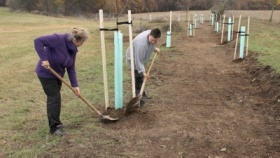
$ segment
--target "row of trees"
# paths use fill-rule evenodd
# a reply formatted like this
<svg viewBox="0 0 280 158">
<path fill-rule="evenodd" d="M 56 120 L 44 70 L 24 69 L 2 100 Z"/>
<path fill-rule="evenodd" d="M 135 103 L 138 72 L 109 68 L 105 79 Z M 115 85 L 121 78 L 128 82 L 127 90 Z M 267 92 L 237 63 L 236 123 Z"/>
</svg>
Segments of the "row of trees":
<svg viewBox="0 0 280 158">
<path fill-rule="evenodd" d="M 52 14 L 73 15 L 77 16 L 82 15 L 87 15 L 97 13 L 99 9 L 103 9 L 105 13 L 116 14 L 121 14 L 131 9 L 132 13 L 149 12 L 157 12 L 173 10 L 204 10 L 220 8 L 235 10 L 246 9 L 246 10 L 251 9 L 257 10 L 260 9 L 280 9 L 280 0 L 0 0 L 0 6 L 6 6 L 14 10 L 21 10 L 30 12 L 34 11 L 45 14 Z"/>
</svg>

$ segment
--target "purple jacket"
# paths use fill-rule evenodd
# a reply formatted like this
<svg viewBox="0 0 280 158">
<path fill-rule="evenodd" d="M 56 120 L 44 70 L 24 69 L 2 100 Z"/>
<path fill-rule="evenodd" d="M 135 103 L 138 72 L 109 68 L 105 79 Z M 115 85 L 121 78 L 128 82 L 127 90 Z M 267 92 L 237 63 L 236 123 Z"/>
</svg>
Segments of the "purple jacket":
<svg viewBox="0 0 280 158">
<path fill-rule="evenodd" d="M 39 60 L 35 71 L 39 77 L 48 78 L 56 78 L 50 71 L 41 66 L 41 62 L 45 60 L 49 61 L 50 65 L 59 75 L 63 77 L 65 73 L 65 69 L 67 69 L 68 76 L 72 87 L 78 87 L 78 83 L 77 81 L 75 67 L 75 63 L 76 55 L 78 51 L 76 46 L 68 39 L 69 35 L 70 34 L 51 34 L 53 35 L 48 35 L 39 37 L 34 40 L 34 46 L 37 53 L 40 59 Z"/>
</svg>

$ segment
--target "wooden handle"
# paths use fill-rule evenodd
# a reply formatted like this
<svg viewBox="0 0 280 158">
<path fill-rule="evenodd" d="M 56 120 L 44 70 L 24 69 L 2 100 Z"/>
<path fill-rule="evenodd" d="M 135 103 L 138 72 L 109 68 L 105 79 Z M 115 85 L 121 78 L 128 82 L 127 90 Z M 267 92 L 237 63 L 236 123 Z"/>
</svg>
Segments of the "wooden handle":
<svg viewBox="0 0 280 158">
<path fill-rule="evenodd" d="M 75 92 L 75 89 L 71 86 L 70 85 L 70 84 L 65 81 L 59 74 L 50 67 L 49 68 L 48 70 L 50 70 L 52 74 L 53 74 L 61 81 L 74 92 Z M 82 99 L 87 105 L 99 115 L 102 115 L 102 113 L 98 110 L 86 100 L 83 96 L 79 95 L 77 96 Z"/>
<path fill-rule="evenodd" d="M 143 94 L 144 88 L 148 77 L 146 76 L 145 76 L 141 87 L 140 94 L 141 96 Z M 158 53 L 158 51 L 154 56 L 153 60 L 152 61 L 148 70 L 147 74 L 148 76 L 153 65 L 155 60 Z"/>
</svg>

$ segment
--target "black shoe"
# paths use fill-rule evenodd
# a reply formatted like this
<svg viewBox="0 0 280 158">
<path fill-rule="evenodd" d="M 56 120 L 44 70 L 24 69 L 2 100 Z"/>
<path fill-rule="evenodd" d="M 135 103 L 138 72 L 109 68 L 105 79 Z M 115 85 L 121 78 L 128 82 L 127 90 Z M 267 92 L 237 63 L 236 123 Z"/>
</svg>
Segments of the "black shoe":
<svg viewBox="0 0 280 158">
<path fill-rule="evenodd" d="M 144 100 L 140 100 L 140 106 L 144 106 L 145 104 Z"/>
<path fill-rule="evenodd" d="M 52 135 L 61 136 L 65 135 L 66 134 L 63 130 L 59 129 L 56 130 L 56 131 L 52 133 Z"/>
</svg>

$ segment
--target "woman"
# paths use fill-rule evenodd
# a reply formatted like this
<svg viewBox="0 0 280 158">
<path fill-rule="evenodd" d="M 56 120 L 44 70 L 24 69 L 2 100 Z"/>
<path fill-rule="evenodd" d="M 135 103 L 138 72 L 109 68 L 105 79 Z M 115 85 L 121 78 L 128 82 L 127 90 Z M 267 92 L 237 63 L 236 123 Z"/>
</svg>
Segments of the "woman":
<svg viewBox="0 0 280 158">
<path fill-rule="evenodd" d="M 86 29 L 76 27 L 72 29 L 71 33 L 61 34 L 55 34 L 43 36 L 39 37 L 34 40 L 34 46 L 37 53 L 40 58 L 35 71 L 40 81 L 44 91 L 47 97 L 47 114 L 49 123 L 50 133 L 54 135 L 58 135 L 61 136 L 65 134 L 62 128 L 64 126 L 60 120 L 61 102 L 61 96 L 60 92 L 62 84 L 63 83 L 48 70 L 50 66 L 62 77 L 64 76 L 66 69 L 68 74 L 71 85 L 74 89 L 75 95 L 79 96 L 80 92 L 76 76 L 75 63 L 76 55 L 78 51 L 77 47 L 81 46 L 88 38 L 89 34 Z"/>
</svg>

